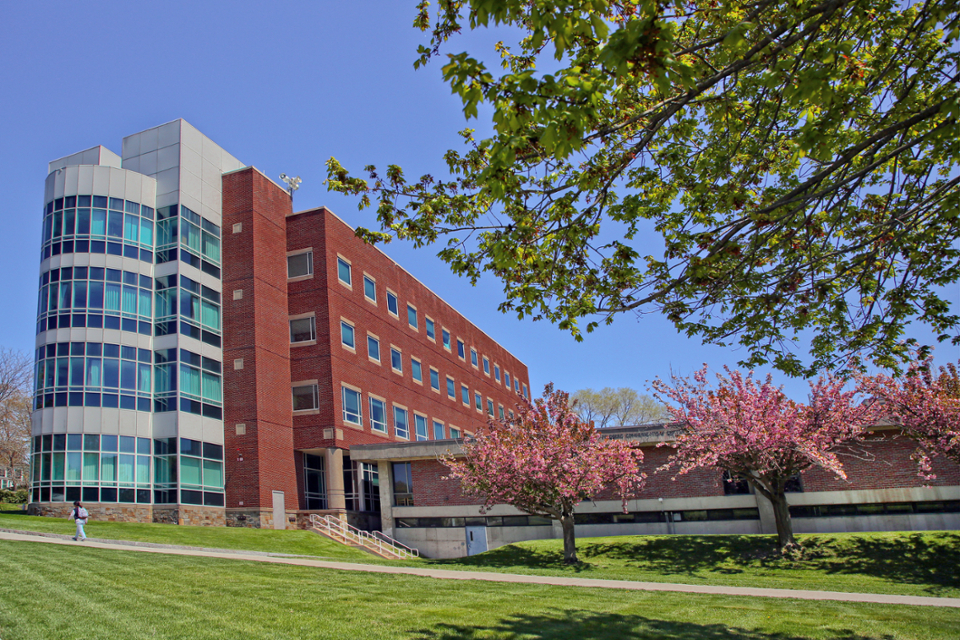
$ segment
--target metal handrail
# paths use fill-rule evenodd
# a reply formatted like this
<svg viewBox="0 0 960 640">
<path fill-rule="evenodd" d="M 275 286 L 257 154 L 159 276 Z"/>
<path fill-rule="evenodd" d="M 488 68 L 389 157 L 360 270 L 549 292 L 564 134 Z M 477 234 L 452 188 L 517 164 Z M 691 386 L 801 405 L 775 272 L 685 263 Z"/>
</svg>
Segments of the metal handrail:
<svg viewBox="0 0 960 640">
<path fill-rule="evenodd" d="M 409 547 L 380 532 L 367 532 L 342 521 L 338 518 L 326 515 L 310 514 L 310 520 L 312 525 L 321 530 L 348 541 L 378 552 L 382 555 L 391 555 L 399 559 L 407 559 L 413 557 L 419 557 L 419 551 Z"/>
</svg>

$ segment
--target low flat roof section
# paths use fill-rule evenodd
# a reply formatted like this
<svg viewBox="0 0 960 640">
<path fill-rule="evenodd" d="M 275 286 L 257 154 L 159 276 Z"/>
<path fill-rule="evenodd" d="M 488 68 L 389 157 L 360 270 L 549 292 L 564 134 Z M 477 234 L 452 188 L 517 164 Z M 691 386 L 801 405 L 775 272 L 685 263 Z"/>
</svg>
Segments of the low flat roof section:
<svg viewBox="0 0 960 640">
<path fill-rule="evenodd" d="M 448 439 L 446 440 L 375 444 L 355 445 L 351 446 L 349 451 L 351 460 L 367 462 L 377 461 L 431 459 L 437 459 L 442 456 L 449 455 L 457 456 L 461 454 L 461 446 L 462 440 L 454 440 Z"/>
</svg>

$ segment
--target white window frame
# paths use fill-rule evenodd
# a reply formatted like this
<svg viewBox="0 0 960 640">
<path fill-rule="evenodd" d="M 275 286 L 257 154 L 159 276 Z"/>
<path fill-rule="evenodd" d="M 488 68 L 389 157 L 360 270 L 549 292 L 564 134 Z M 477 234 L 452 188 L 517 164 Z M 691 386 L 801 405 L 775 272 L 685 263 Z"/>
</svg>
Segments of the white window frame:
<svg viewBox="0 0 960 640">
<path fill-rule="evenodd" d="M 428 316 L 424 316 L 425 322 L 425 334 L 428 339 L 436 343 L 436 323 L 432 318 Z"/>
<path fill-rule="evenodd" d="M 490 375 L 490 362 L 488 357 L 484 356 L 482 359 L 483 363 L 483 371 L 485 375 L 489 377 Z"/>
<path fill-rule="evenodd" d="M 471 366 L 476 369 L 479 369 L 479 365 L 478 352 L 473 348 L 470 349 L 471 357 Z"/>
<path fill-rule="evenodd" d="M 288 320 L 288 324 L 290 327 L 290 341 L 291 347 L 307 346 L 316 344 L 316 326 L 315 313 L 311 312 L 312 313 L 290 316 Z M 292 323 L 296 321 L 306 320 L 310 320 L 311 333 L 312 337 L 307 340 L 294 341 Z"/>
<path fill-rule="evenodd" d="M 394 428 L 394 437 L 410 441 L 410 427 L 409 410 L 406 406 L 394 404 L 393 406 Z M 398 410 L 404 414 L 406 423 L 406 433 L 404 436 L 399 432 L 397 420 Z"/>
<path fill-rule="evenodd" d="M 350 260 L 340 254 L 337 254 L 337 270 L 338 282 L 352 291 L 352 264 Z M 340 271 L 341 264 L 345 266 L 349 280 L 348 282 L 342 279 Z"/>
<path fill-rule="evenodd" d="M 449 330 L 445 328 L 441 327 L 441 334 L 442 344 L 443 348 L 449 352 L 451 351 L 451 342 L 452 336 Z"/>
<path fill-rule="evenodd" d="M 465 344 L 463 340 L 459 338 L 456 339 L 457 347 L 457 355 L 461 360 L 465 361 L 466 357 L 466 349 Z"/>
<path fill-rule="evenodd" d="M 391 344 L 390 349 L 390 364 L 392 372 L 402 375 L 403 373 L 403 364 L 402 366 L 403 354 L 399 347 Z M 399 363 L 399 368 L 395 366 L 394 357 L 396 353 L 396 359 Z"/>
<path fill-rule="evenodd" d="M 421 360 L 418 358 L 411 356 L 411 373 L 413 381 L 418 384 L 422 386 L 423 382 L 423 378 L 422 373 L 423 366 Z M 419 367 L 420 372 L 417 378 L 416 371 L 417 367 Z M 417 366 L 413 366 L 415 362 Z"/>
<path fill-rule="evenodd" d="M 367 337 L 367 344 L 368 360 L 375 363 L 379 366 L 381 364 L 380 351 L 380 340 L 378 336 L 374 334 L 368 332 Z M 370 344 L 372 340 L 376 344 L 377 352 L 376 358 L 373 357 L 370 352 Z"/>
<path fill-rule="evenodd" d="M 369 414 L 371 427 L 371 431 L 375 433 L 388 434 L 388 419 L 386 414 L 387 404 L 386 400 L 378 396 L 371 395 L 368 396 L 369 400 Z M 374 402 L 377 402 L 381 405 L 383 417 L 383 423 L 378 423 L 374 421 L 374 415 L 373 406 Z M 378 424 L 382 425 L 382 428 L 377 428 Z"/>
<path fill-rule="evenodd" d="M 362 391 L 358 388 L 341 382 L 341 392 L 342 414 L 343 424 L 362 428 L 363 424 L 362 419 Z M 356 393 L 358 399 L 357 408 L 359 413 L 357 422 L 354 422 L 349 419 L 346 407 L 346 396 L 348 391 L 352 393 Z"/>
<path fill-rule="evenodd" d="M 364 271 L 363 276 L 364 290 L 363 288 L 364 297 L 367 301 L 375 305 L 377 304 L 376 285 L 376 279 L 365 272 Z M 372 298 L 367 294 L 367 284 L 368 282 L 372 284 L 374 294 Z"/>
<path fill-rule="evenodd" d="M 414 411 L 414 425 L 413 434 L 416 441 L 425 441 L 429 440 L 429 432 L 430 424 L 427 416 L 421 413 Z M 422 420 L 425 432 L 422 438 L 417 428 L 420 420 Z"/>
<path fill-rule="evenodd" d="M 388 314 L 399 320 L 399 302 L 397 294 L 390 289 L 386 289 L 387 303 L 386 305 Z M 393 302 L 395 307 L 396 307 L 396 311 L 390 310 L 390 305 L 391 301 Z"/>
<path fill-rule="evenodd" d="M 341 317 L 340 321 L 341 335 L 341 346 L 345 349 L 354 353 L 356 353 L 356 328 L 353 322 Z M 344 328 L 348 326 L 351 330 L 353 345 L 348 345 L 344 340 Z"/>
<path fill-rule="evenodd" d="M 407 306 L 407 321 L 408 327 L 416 331 L 419 331 L 419 313 L 417 307 L 411 303 L 408 302 L 406 306 Z M 411 315 L 411 311 L 412 311 L 414 321 L 412 324 L 410 321 Z"/>
<path fill-rule="evenodd" d="M 287 260 L 287 278 L 288 282 L 294 282 L 314 278 L 313 248 L 308 248 L 287 252 L 286 256 Z M 305 254 L 309 254 L 308 261 L 308 272 L 304 274 L 295 276 L 290 276 L 290 265 L 289 258 L 297 256 L 303 255 Z"/>
<path fill-rule="evenodd" d="M 461 403 L 465 406 L 469 408 L 470 406 L 470 394 L 469 387 L 465 384 L 461 383 Z"/>
</svg>

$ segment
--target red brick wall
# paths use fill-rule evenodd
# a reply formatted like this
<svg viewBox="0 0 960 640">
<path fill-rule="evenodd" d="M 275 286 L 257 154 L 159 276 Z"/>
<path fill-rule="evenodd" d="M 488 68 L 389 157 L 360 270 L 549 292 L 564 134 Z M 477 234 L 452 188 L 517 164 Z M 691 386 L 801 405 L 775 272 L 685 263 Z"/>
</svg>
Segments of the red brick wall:
<svg viewBox="0 0 960 640">
<path fill-rule="evenodd" d="M 284 491 L 287 506 L 292 506 L 298 494 L 294 461 L 286 275 L 286 242 L 285 217 L 291 211 L 290 195 L 252 168 L 223 176 L 223 208 L 222 235 L 223 253 L 224 417 L 227 508 L 272 507 L 272 490 Z M 246 424 L 246 434 L 236 435 L 237 423 Z M 243 369 L 235 370 L 233 361 L 243 358 Z M 243 289 L 243 298 L 235 301 L 233 291 Z M 240 233 L 232 232 L 235 222 L 243 225 Z"/>
<path fill-rule="evenodd" d="M 909 488 L 927 486 L 948 486 L 960 484 L 960 467 L 942 457 L 937 458 L 933 468 L 938 478 L 928 482 L 917 475 L 918 466 L 909 458 L 917 448 L 916 442 L 902 435 L 892 433 L 883 437 L 871 438 L 861 444 L 854 444 L 840 448 L 837 452 L 847 476 L 846 481 L 829 472 L 819 468 L 810 469 L 802 475 L 804 491 L 872 490 L 896 488 Z"/>
<path fill-rule="evenodd" d="M 513 408 L 520 396 L 505 387 L 503 371 L 519 376 L 521 383 L 529 385 L 528 372 L 525 366 L 376 248 L 357 239 L 352 229 L 324 208 L 293 215 L 287 219 L 287 252 L 314 247 L 314 278 L 288 284 L 290 314 L 316 313 L 317 345 L 291 348 L 293 380 L 320 380 L 321 408 L 318 414 L 295 416 L 296 445 L 299 450 L 333 445 L 322 437 L 323 427 L 341 428 L 344 438 L 336 443 L 341 447 L 394 440 L 393 403 L 408 408 L 410 439 L 415 439 L 415 413 L 426 415 L 431 440 L 434 419 L 467 431 L 477 431 L 486 421 L 486 398 L 491 398 L 506 409 Z M 363 429 L 343 423 L 341 381 L 362 390 Z M 387 408 L 388 433 L 384 435 L 370 431 L 369 394 L 384 398 Z M 341 317 L 355 326 L 356 353 L 341 347 L 340 332 Z M 352 264 L 352 288 L 340 284 L 337 275 L 338 254 Z M 470 365 L 470 347 L 491 360 L 490 377 Z M 380 365 L 367 359 L 367 332 L 380 338 Z M 390 346 L 398 347 L 403 355 L 403 375 L 393 373 L 390 363 Z M 365 299 L 363 284 L 364 273 L 375 279 L 377 296 L 376 305 Z M 413 382 L 410 356 L 419 358 L 423 367 L 423 385 Z M 387 313 L 387 288 L 398 296 L 399 318 Z M 429 370 L 432 365 L 440 372 L 440 394 L 430 390 Z M 410 328 L 407 321 L 407 302 L 418 309 L 418 331 Z M 436 342 L 427 339 L 425 321 L 427 315 L 436 323 Z M 454 400 L 447 399 L 446 375 L 454 377 L 456 396 Z M 470 388 L 470 407 L 461 404 L 460 386 L 463 382 Z M 483 412 L 477 412 L 473 406 L 475 390 L 483 394 Z M 451 351 L 442 347 L 442 328 L 451 332 Z M 465 341 L 465 361 L 458 358 L 456 339 Z M 493 362 L 501 366 L 501 381 L 498 385 L 493 375 Z"/>
<path fill-rule="evenodd" d="M 902 435 L 870 439 L 861 445 L 853 445 L 842 448 L 839 453 L 848 477 L 845 481 L 820 468 L 814 468 L 803 474 L 803 487 L 805 492 L 849 490 L 870 490 L 932 486 L 954 486 L 960 484 L 960 466 L 941 457 L 935 464 L 936 479 L 928 482 L 917 476 L 917 466 L 909 457 L 916 449 L 916 443 Z M 637 498 L 642 499 L 724 496 L 721 471 L 713 468 L 701 468 L 673 479 L 674 471 L 656 472 L 665 463 L 673 450 L 667 447 L 648 447 L 643 448 L 644 454 L 643 471 L 648 474 L 645 486 Z M 449 506 L 481 504 L 481 500 L 466 498 L 461 494 L 459 480 L 441 480 L 449 472 L 440 462 L 432 460 L 417 460 L 412 462 L 414 502 L 415 506 Z M 594 500 L 617 500 L 614 490 L 606 489 L 596 496 Z"/>
</svg>

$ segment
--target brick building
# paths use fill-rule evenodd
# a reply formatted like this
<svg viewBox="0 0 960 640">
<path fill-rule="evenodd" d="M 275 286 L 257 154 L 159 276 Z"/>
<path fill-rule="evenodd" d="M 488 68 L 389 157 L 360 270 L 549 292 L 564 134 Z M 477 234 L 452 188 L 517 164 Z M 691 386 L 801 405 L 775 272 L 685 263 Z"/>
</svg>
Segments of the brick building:
<svg viewBox="0 0 960 640">
<path fill-rule="evenodd" d="M 376 248 L 357 240 L 351 228 L 325 208 L 293 213 L 291 194 L 254 168 L 246 166 L 187 123 L 179 120 L 123 138 L 122 156 L 100 146 L 50 162 L 45 192 L 39 290 L 30 508 L 33 513 L 65 515 L 72 500 L 83 500 L 96 518 L 285 528 L 311 512 L 334 512 L 367 527 L 377 527 L 380 508 L 377 466 L 351 460 L 352 445 L 454 439 L 478 430 L 488 416 L 508 411 L 529 388 L 526 366 Z"/>
<path fill-rule="evenodd" d="M 796 533 L 859 531 L 960 529 L 960 466 L 941 457 L 935 461 L 935 480 L 925 481 L 917 475 L 917 465 L 911 458 L 917 444 L 891 427 L 879 427 L 863 442 L 842 447 L 838 452 L 848 478 L 843 480 L 817 467 L 807 471 L 788 485 L 788 500 Z M 382 528 L 385 533 L 431 557 L 460 557 L 522 540 L 563 537 L 558 522 L 528 515 L 506 505 L 497 505 L 486 514 L 480 514 L 478 499 L 462 495 L 458 481 L 448 479 L 438 456 L 459 454 L 458 442 L 361 445 L 352 449 L 353 458 L 378 465 L 381 484 Z M 754 494 L 745 481 L 726 481 L 718 469 L 702 468 L 675 478 L 674 473 L 659 471 L 672 451 L 657 444 L 673 439 L 674 429 L 665 425 L 603 429 L 605 435 L 638 443 L 645 456 L 640 469 L 648 475 L 642 492 L 628 503 L 626 514 L 612 492 L 601 494 L 576 506 L 577 535 L 582 537 L 648 534 L 755 534 L 776 532 L 773 509 L 767 500 Z"/>
</svg>

